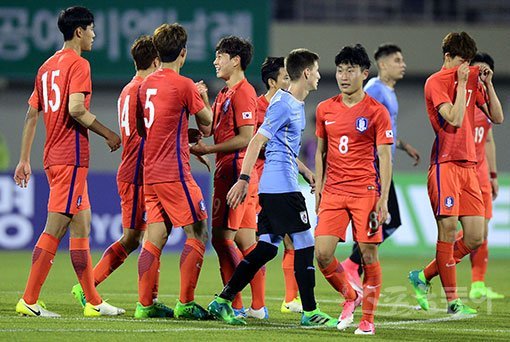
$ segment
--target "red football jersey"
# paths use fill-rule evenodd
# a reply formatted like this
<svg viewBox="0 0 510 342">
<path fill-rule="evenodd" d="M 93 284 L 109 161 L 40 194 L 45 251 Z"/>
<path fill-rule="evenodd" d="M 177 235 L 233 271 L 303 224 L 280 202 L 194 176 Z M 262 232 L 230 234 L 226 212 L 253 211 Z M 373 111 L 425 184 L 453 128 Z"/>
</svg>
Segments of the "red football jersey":
<svg viewBox="0 0 510 342">
<path fill-rule="evenodd" d="M 118 117 L 123 149 L 122 154 L 122 161 L 118 168 L 117 179 L 119 181 L 141 185 L 143 184 L 143 147 L 142 138 L 138 135 L 136 127 L 136 115 L 138 103 L 138 92 L 141 84 L 144 78 L 140 76 L 135 76 L 123 89 L 118 99 Z"/>
<path fill-rule="evenodd" d="M 246 126 L 256 126 L 256 114 L 257 98 L 256 93 L 252 85 L 245 79 L 243 79 L 231 88 L 225 87 L 220 91 L 215 100 L 213 106 L 213 110 L 214 116 L 213 125 L 214 143 L 218 144 L 229 140 L 238 134 L 239 127 Z M 244 157 L 247 148 L 245 148 L 238 151 L 229 153 L 216 153 L 216 169 L 220 169 L 220 165 L 232 164 L 235 159 L 239 163 Z"/>
<path fill-rule="evenodd" d="M 144 150 L 144 184 L 151 184 L 164 182 L 185 181 L 192 179 L 189 157 L 188 126 L 189 114 L 193 115 L 202 110 L 205 106 L 201 97 L 194 83 L 191 79 L 180 75 L 173 70 L 166 68 L 155 71 L 142 82 L 139 91 L 139 103 L 142 108 L 147 134 Z M 141 115 L 142 111 L 137 111 L 137 115 Z"/>
<path fill-rule="evenodd" d="M 269 105 L 269 103 L 266 98 L 265 95 L 262 95 L 257 98 L 257 105 L 256 116 L 257 122 L 256 131 L 259 129 L 262 124 L 264 120 L 266 111 Z M 263 154 L 263 153 L 260 154 L 258 158 L 255 165 L 255 169 L 257 173 L 260 180 L 264 166 L 265 158 Z"/>
<path fill-rule="evenodd" d="M 342 94 L 323 101 L 319 104 L 316 111 L 316 136 L 323 139 L 327 145 L 326 172 L 326 182 L 323 187 L 325 191 L 338 194 L 363 197 L 378 195 L 380 190 L 379 174 L 377 163 L 377 145 L 393 144 L 393 134 L 389 112 L 385 107 L 367 94 L 360 102 L 352 107 L 346 106 L 342 101 Z"/>
<path fill-rule="evenodd" d="M 486 153 L 485 146 L 489 130 L 491 129 L 492 125 L 491 121 L 487 117 L 483 111 L 476 107 L 475 113 L 474 124 L 474 139 L 476 151 L 477 161 L 477 171 L 478 177 L 480 184 L 485 183 L 489 181 L 489 169 L 486 157 Z"/>
<path fill-rule="evenodd" d="M 443 69 L 429 77 L 426 82 L 424 90 L 425 94 L 425 99 L 428 115 L 436 136 L 433 146 L 430 161 L 431 165 L 451 161 L 458 161 L 477 162 L 473 136 L 474 118 L 475 106 L 482 106 L 486 102 L 483 90 L 479 82 L 479 66 L 471 66 L 466 89 L 466 110 L 463 121 L 462 126 L 457 128 L 447 123 L 439 113 L 438 108 L 442 103 L 449 103 L 453 104 L 455 102 L 457 83 L 457 71 L 458 67 L 447 69 Z"/>
<path fill-rule="evenodd" d="M 92 89 L 89 62 L 71 49 L 64 49 L 58 51 L 41 66 L 38 71 L 33 92 L 28 102 L 30 106 L 44 113 L 44 120 L 46 131 L 46 137 L 44 150 L 43 163 L 44 168 L 56 165 L 73 165 L 88 167 L 89 163 L 89 148 L 88 129 L 82 126 L 70 116 L 68 108 L 70 93 L 85 93 L 85 106 L 89 111 Z"/>
</svg>

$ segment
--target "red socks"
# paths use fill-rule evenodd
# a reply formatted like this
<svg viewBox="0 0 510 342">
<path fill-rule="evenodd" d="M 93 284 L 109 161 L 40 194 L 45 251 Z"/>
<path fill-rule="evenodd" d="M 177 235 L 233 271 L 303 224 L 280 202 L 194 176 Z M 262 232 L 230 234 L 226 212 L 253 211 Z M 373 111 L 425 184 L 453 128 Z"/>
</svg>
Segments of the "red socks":
<svg viewBox="0 0 510 342">
<path fill-rule="evenodd" d="M 442 285 L 446 295 L 448 302 L 449 302 L 458 298 L 456 284 L 456 262 L 454 256 L 454 245 L 455 244 L 441 241 L 438 240 L 436 250 L 436 262 Z"/>
<path fill-rule="evenodd" d="M 289 250 L 285 249 L 284 254 L 282 261 L 282 267 L 284 276 L 285 290 L 285 302 L 290 302 L 294 299 L 298 297 L 299 289 L 295 278 L 294 271 L 294 260 L 295 250 Z"/>
<path fill-rule="evenodd" d="M 39 238 L 33 251 L 32 258 L 32 263 L 23 298 L 27 304 L 35 304 L 39 296 L 42 286 L 45 281 L 50 270 L 60 241 L 55 237 L 47 233 L 43 232 Z"/>
<path fill-rule="evenodd" d="M 475 250 L 470 253 L 472 276 L 472 282 L 482 281 L 483 283 L 487 269 L 488 257 L 488 242 L 486 239 L 479 248 Z"/>
<path fill-rule="evenodd" d="M 116 241 L 106 249 L 101 259 L 94 268 L 94 278 L 95 286 L 99 285 L 103 281 L 124 262 L 128 255 L 125 249 L 119 241 Z"/>
<path fill-rule="evenodd" d="M 332 262 L 324 269 L 320 269 L 326 279 L 332 286 L 336 291 L 341 293 L 343 297 L 347 300 L 355 300 L 357 295 L 355 291 L 348 282 L 343 267 L 335 257 Z"/>
<path fill-rule="evenodd" d="M 364 270 L 363 287 L 362 315 L 361 321 L 366 320 L 372 324 L 374 320 L 374 316 L 379 298 L 381 289 L 382 281 L 382 274 L 380 264 L 381 263 L 377 262 L 372 264 L 362 266 Z"/>
<path fill-rule="evenodd" d="M 465 255 L 469 254 L 471 251 L 464 243 L 462 237 L 456 240 L 453 246 L 453 256 L 455 263 L 459 263 Z M 435 258 L 430 264 L 425 267 L 424 272 L 425 278 L 430 281 L 433 278 L 439 274 L 437 263 Z"/>
<path fill-rule="evenodd" d="M 94 278 L 89 243 L 89 238 L 70 238 L 70 250 L 71 260 L 76 274 L 84 292 L 87 301 L 93 305 L 97 305 L 101 304 L 102 300 L 95 287 L 94 282 Z"/>
<path fill-rule="evenodd" d="M 265 282 L 266 268 L 264 265 L 255 275 L 250 284 L 252 295 L 252 302 L 251 307 L 256 310 L 260 309 L 265 306 Z M 255 242 L 252 246 L 241 252 L 245 258 L 257 245 Z"/>
<path fill-rule="evenodd" d="M 144 244 L 138 260 L 138 282 L 139 302 L 144 306 L 149 306 L 153 304 L 153 293 L 159 276 L 158 273 L 160 262 L 161 250 L 147 240 Z"/>
<path fill-rule="evenodd" d="M 226 239 L 212 238 L 212 244 L 218 256 L 220 267 L 220 271 L 222 280 L 225 286 L 232 276 L 236 268 L 239 263 L 243 258 L 243 256 L 233 240 Z M 234 299 L 231 306 L 235 309 L 241 309 L 243 306 L 242 300 L 241 293 L 238 293 Z"/>
<path fill-rule="evenodd" d="M 180 282 L 180 302 L 184 304 L 188 303 L 194 300 L 194 294 L 203 262 L 203 258 L 205 251 L 205 246 L 202 241 L 188 238 L 181 253 L 180 264 L 180 273 L 181 277 Z"/>
</svg>

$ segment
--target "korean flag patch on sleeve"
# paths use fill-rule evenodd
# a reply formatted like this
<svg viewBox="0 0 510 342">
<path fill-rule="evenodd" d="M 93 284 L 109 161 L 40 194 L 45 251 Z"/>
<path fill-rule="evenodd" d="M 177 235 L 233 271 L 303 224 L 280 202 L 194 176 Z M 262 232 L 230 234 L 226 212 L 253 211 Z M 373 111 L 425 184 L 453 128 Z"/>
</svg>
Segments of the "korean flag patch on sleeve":
<svg viewBox="0 0 510 342">
<path fill-rule="evenodd" d="M 393 131 L 391 130 L 386 130 L 385 132 L 386 138 L 393 138 Z"/>
<path fill-rule="evenodd" d="M 253 115 L 252 116 L 252 112 L 242 112 L 242 118 L 246 120 L 248 119 L 252 119 Z"/>
</svg>

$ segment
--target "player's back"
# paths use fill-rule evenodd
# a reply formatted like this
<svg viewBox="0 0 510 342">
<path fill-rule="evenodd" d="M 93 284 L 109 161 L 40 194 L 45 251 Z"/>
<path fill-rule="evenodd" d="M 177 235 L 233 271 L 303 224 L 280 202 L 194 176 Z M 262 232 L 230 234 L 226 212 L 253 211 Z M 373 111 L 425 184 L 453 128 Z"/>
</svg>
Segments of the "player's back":
<svg viewBox="0 0 510 342">
<path fill-rule="evenodd" d="M 135 76 L 123 89 L 118 99 L 118 117 L 123 149 L 121 159 L 121 163 L 118 168 L 117 179 L 119 181 L 141 185 L 143 182 L 143 148 L 144 142 L 142 138 L 138 135 L 136 127 L 136 114 L 138 103 L 138 92 L 143 79 L 141 76 Z"/>
<path fill-rule="evenodd" d="M 360 102 L 350 108 L 343 103 L 341 94 L 319 103 L 317 110 L 316 135 L 324 140 L 327 145 L 327 161 L 325 191 L 342 194 L 360 196 L 374 196 L 380 187 L 376 158 L 377 158 L 377 145 L 393 144 L 393 134 L 389 114 L 385 107 L 367 94 Z"/>
<path fill-rule="evenodd" d="M 479 69 L 477 66 L 471 66 L 466 87 L 466 109 L 461 127 L 459 128 L 447 123 L 438 110 L 439 106 L 444 103 L 455 103 L 457 87 L 457 71 L 458 67 L 447 69 L 443 69 L 430 76 L 427 80 L 424 87 L 426 105 L 429 119 L 436 135 L 433 146 L 431 156 L 431 164 L 436 164 L 451 161 L 457 161 L 475 163 L 476 157 L 473 132 L 475 107 L 485 103 L 484 93 L 480 88 L 478 77 Z"/>
<path fill-rule="evenodd" d="M 278 90 L 272 99 L 266 112 L 266 117 L 259 131 L 260 133 L 269 138 L 265 150 L 266 159 L 259 187 L 259 193 L 282 193 L 299 191 L 298 180 L 298 169 L 296 159 L 298 157 L 301 144 L 301 137 L 305 127 L 306 121 L 304 109 L 304 102 L 298 100 L 288 92 L 283 90 Z"/>
<path fill-rule="evenodd" d="M 69 102 L 69 95 L 75 93 L 83 93 L 85 97 L 85 108 L 90 109 L 91 88 L 90 69 L 89 62 L 71 49 L 64 49 L 58 51 L 39 68 L 35 83 L 34 91 L 29 101 L 30 105 L 43 113 L 46 130 L 46 138 L 43 162 L 45 168 L 54 165 L 74 165 L 88 167 L 89 161 L 89 153 L 88 130 L 82 126 L 70 116 L 68 108 Z"/>
<path fill-rule="evenodd" d="M 190 113 L 195 114 L 204 108 L 203 102 L 192 80 L 180 75 L 172 69 L 163 68 L 146 77 L 140 86 L 139 95 L 139 100 L 142 107 L 147 134 L 144 149 L 144 184 L 151 184 L 164 182 L 185 181 L 191 179 L 191 169 L 189 163 L 188 123 Z"/>
</svg>

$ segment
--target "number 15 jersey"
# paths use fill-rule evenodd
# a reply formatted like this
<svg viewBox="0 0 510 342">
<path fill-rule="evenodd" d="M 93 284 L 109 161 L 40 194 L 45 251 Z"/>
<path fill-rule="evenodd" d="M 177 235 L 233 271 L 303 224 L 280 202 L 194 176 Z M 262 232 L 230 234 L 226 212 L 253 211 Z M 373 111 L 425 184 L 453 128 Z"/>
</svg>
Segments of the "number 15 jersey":
<svg viewBox="0 0 510 342">
<path fill-rule="evenodd" d="M 316 111 L 316 136 L 322 138 L 327 147 L 326 172 L 326 182 L 324 186 L 324 191 L 336 194 L 363 197 L 379 195 L 380 187 L 378 167 L 376 160 L 377 156 L 377 145 L 393 144 L 393 134 L 390 116 L 386 108 L 367 94 L 361 101 L 352 107 L 346 106 L 342 100 L 342 93 L 320 103 Z"/>
</svg>

